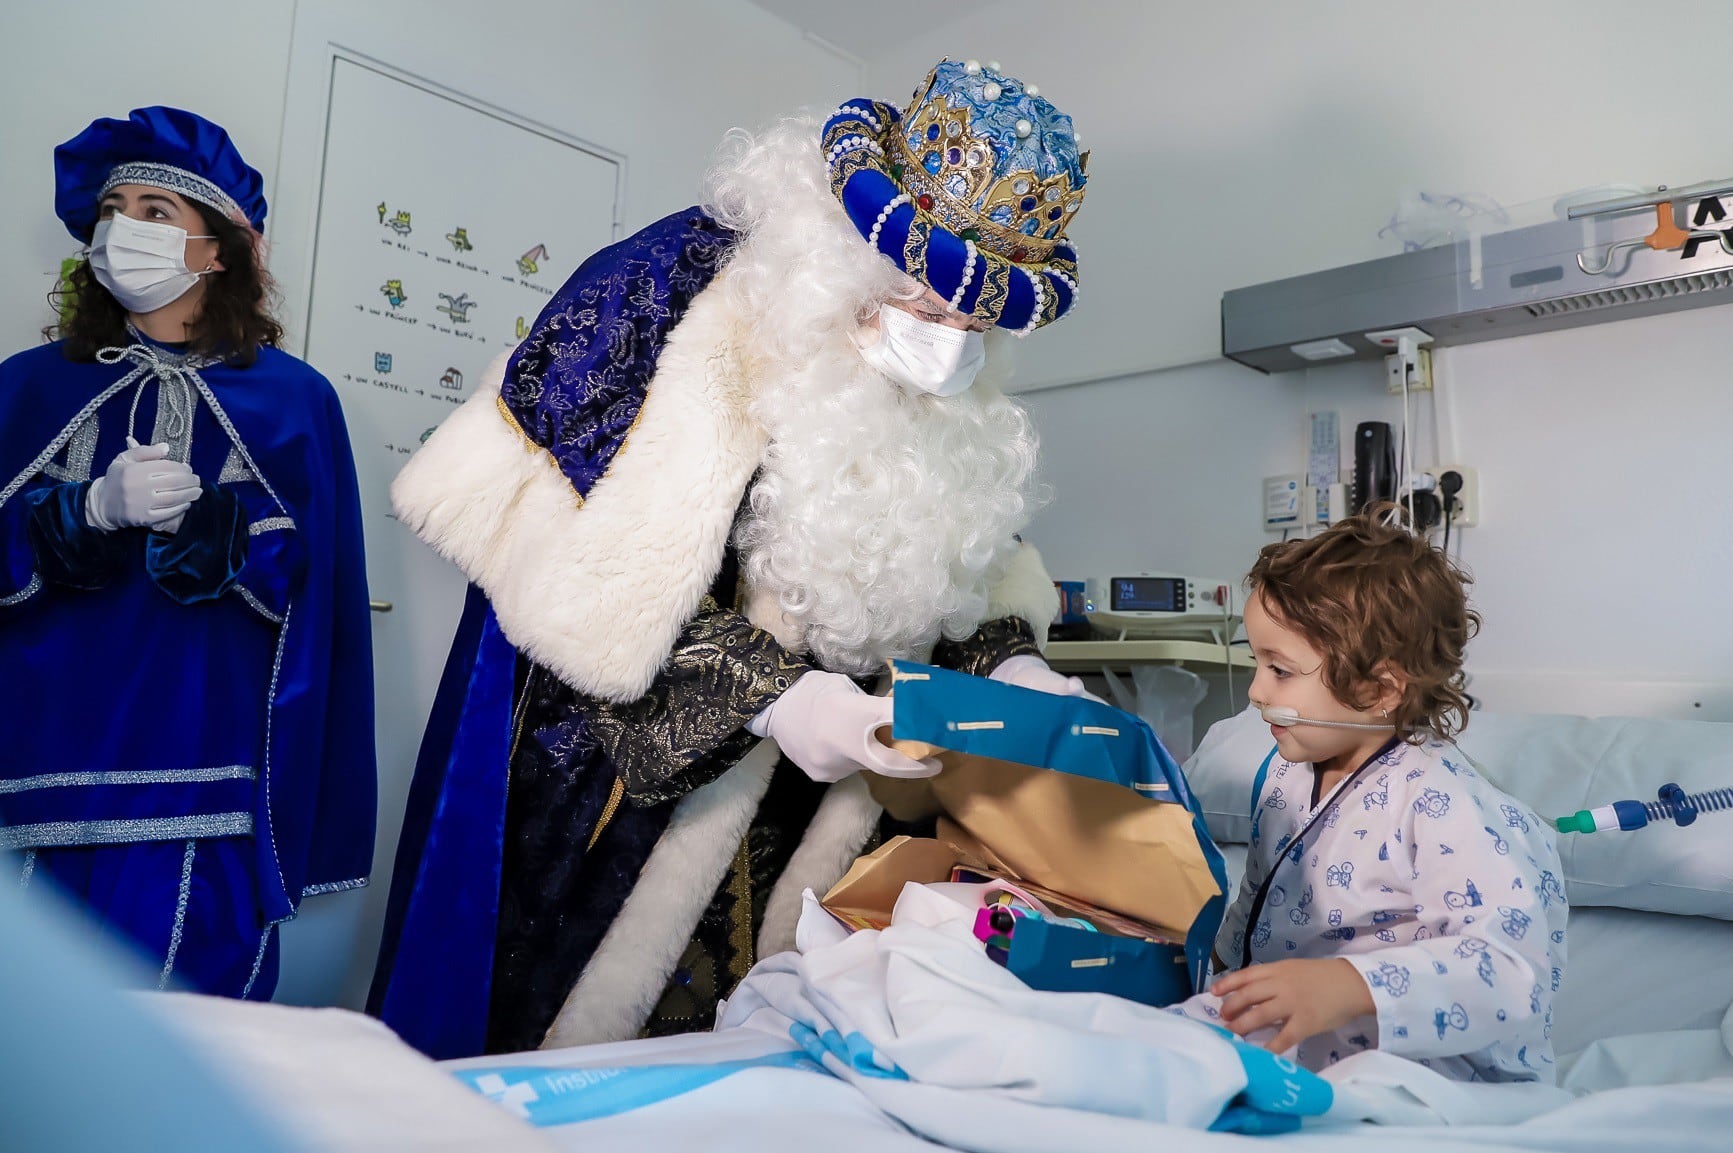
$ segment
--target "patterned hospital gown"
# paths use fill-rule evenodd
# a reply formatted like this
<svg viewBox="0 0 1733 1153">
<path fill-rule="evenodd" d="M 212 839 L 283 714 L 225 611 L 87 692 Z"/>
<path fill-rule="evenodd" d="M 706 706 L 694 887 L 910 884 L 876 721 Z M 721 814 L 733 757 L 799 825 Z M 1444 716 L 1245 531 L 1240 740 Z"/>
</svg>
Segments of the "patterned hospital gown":
<svg viewBox="0 0 1733 1153">
<path fill-rule="evenodd" d="M 1296 958 L 1344 957 L 1358 969 L 1370 988 L 1377 1013 L 1301 1042 L 1295 1060 L 1316 1071 L 1370 1047 L 1409 1057 L 1453 1079 L 1553 1082 L 1552 1003 L 1563 974 L 1567 910 L 1554 831 L 1532 811 L 1478 776 L 1454 746 L 1434 741 L 1422 747 L 1399 743 L 1342 782 L 1312 809 L 1313 767 L 1273 755 L 1256 805 L 1245 879 L 1218 938 L 1219 954 L 1230 968 L 1238 968 L 1248 930 L 1253 964 Z M 1177 1007 L 1188 1015 L 1217 1023 L 1219 999 L 1204 993 Z M 1249 928 L 1256 896 L 1275 869 L 1257 919 Z M 1318 817 L 1298 844 L 1293 841 L 1315 812 Z"/>
</svg>

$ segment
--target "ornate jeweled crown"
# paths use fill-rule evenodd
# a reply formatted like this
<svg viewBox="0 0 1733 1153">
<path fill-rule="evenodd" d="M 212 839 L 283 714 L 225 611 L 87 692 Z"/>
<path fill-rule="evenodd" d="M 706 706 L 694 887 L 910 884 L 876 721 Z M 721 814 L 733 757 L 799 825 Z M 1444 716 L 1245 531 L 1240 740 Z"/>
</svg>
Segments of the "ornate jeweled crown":
<svg viewBox="0 0 1733 1153">
<path fill-rule="evenodd" d="M 898 138 L 903 184 L 932 200 L 930 212 L 960 229 L 978 228 L 982 245 L 1018 263 L 1046 260 L 1084 196 L 1086 155 L 1079 155 L 1070 119 L 1022 83 L 972 62 L 945 62 L 936 67 L 915 97 Z"/>
<path fill-rule="evenodd" d="M 1077 295 L 1076 253 L 1064 234 L 1084 198 L 1088 155 L 1079 151 L 1070 119 L 1039 95 L 1039 90 L 1000 73 L 995 65 L 945 60 L 935 67 L 915 94 L 907 117 L 880 101 L 856 100 L 843 105 L 825 124 L 822 141 L 834 191 L 863 236 L 900 267 L 948 299 L 954 308 L 1025 333 L 1067 313 Z"/>
</svg>

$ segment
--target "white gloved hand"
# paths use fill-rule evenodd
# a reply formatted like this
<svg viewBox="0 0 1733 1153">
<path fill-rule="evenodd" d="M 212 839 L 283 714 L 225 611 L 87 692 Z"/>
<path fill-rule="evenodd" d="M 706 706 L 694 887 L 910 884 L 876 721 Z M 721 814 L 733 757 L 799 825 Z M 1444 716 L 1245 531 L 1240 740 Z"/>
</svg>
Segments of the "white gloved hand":
<svg viewBox="0 0 1733 1153">
<path fill-rule="evenodd" d="M 105 474 L 93 483 L 85 499 L 85 518 L 90 527 L 109 532 L 122 528 L 154 526 L 171 521 L 179 528 L 179 519 L 201 495 L 200 481 L 188 465 L 167 459 L 168 445 L 140 445 L 135 444 L 116 456 Z"/>
<path fill-rule="evenodd" d="M 1082 680 L 1074 676 L 1067 677 L 1055 671 L 1040 657 L 1028 654 L 1023 654 L 1008 658 L 990 673 L 990 679 L 1054 695 L 1079 696 L 1101 703 L 1106 703 L 1099 697 L 1087 691 Z"/>
<path fill-rule="evenodd" d="M 877 730 L 891 726 L 893 713 L 892 699 L 867 694 L 844 675 L 815 670 L 802 675 L 787 691 L 747 726 L 751 732 L 775 740 L 781 751 L 815 781 L 831 783 L 865 769 L 883 776 L 908 779 L 937 775 L 942 765 L 936 758 L 915 761 L 878 740 Z"/>
</svg>

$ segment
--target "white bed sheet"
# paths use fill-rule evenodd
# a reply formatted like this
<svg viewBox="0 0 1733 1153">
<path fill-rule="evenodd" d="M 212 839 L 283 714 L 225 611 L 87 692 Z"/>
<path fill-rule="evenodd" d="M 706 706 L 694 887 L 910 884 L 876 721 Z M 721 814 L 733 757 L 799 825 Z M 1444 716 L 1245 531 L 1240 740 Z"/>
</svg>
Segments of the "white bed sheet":
<svg viewBox="0 0 1733 1153">
<path fill-rule="evenodd" d="M 534 1130 L 458 1083 L 450 1065 L 548 1065 L 575 1069 L 737 1060 L 777 1047 L 766 1037 L 708 1034 L 435 1065 L 393 1038 L 376 1022 L 358 1015 L 176 996 L 160 1001 L 164 1016 L 202 1047 L 220 1055 L 222 1068 L 311 1150 L 414 1153 L 466 1149 L 644 1153 L 655 1149 L 702 1148 L 708 1153 L 854 1153 L 875 1150 L 903 1153 L 940 1147 L 907 1131 L 842 1079 L 793 1069 L 751 1069 L 657 1104 L 577 1124 Z M 1579 1056 L 1567 1084 L 1578 1091 L 1623 1084 L 1518 1125 L 1435 1127 L 1354 1126 L 1257 1139 L 1147 1124 L 1138 1135 L 1166 1153 L 1211 1153 L 1269 1148 L 1379 1153 L 1408 1148 L 1454 1153 L 1557 1149 L 1577 1153 L 1642 1153 L 1726 1150 L 1733 1127 L 1733 1065 L 1722 1028 L 1614 1038 L 1596 1043 Z M 993 1132 L 991 1124 L 953 1136 L 951 1147 L 995 1153 L 1018 1148 L 1015 1132 Z M 1670 1082 L 1709 1076 L 1720 1080 L 1681 1085 Z"/>
<path fill-rule="evenodd" d="M 846 1081 L 797 1069 L 753 1068 L 657 1104 L 575 1124 L 535 1130 L 472 1092 L 451 1074 L 454 1067 L 525 1065 L 588 1069 L 668 1063 L 707 1063 L 759 1056 L 777 1046 L 763 1037 L 708 1034 L 435 1065 L 403 1044 L 372 1019 L 337 1010 L 301 1010 L 182 996 L 152 997 L 164 1017 L 221 1059 L 222 1067 L 312 1150 L 430 1152 L 450 1149 L 628 1151 L 701 1146 L 708 1153 L 907 1151 L 940 1148 L 905 1129 Z M 1718 921 L 1598 908 L 1573 912 L 1567 980 L 1559 998 L 1556 1039 L 1566 1088 L 1593 1094 L 1520 1125 L 1442 1127 L 1359 1126 L 1253 1138 L 1146 1124 L 1150 1147 L 1181 1153 L 1279 1148 L 1373 1153 L 1412 1148 L 1442 1153 L 1556 1149 L 1584 1153 L 1722 1150 L 1733 1146 L 1733 964 L 1733 925 Z M 1018 1148 L 1016 1132 L 993 1132 L 991 1124 L 950 1136 L 951 1147 L 995 1153 Z M 1236 885 L 1244 847 L 1225 846 Z"/>
<path fill-rule="evenodd" d="M 953 1148 L 979 1153 L 1042 1153 L 1052 1145 L 1030 1146 L 1011 1125 L 996 1126 L 991 1118 L 955 1134 L 949 1146 L 928 1142 L 891 1121 L 848 1084 L 826 1075 L 785 1070 L 752 1070 L 649 1107 L 540 1131 L 556 1146 L 571 1153 L 638 1152 L 655 1149 L 702 1148 L 707 1153 L 850 1153 L 860 1150 L 908 1151 Z M 1733 1130 L 1733 1076 L 1694 1084 L 1637 1086 L 1596 1093 L 1522 1123 L 1507 1125 L 1407 1126 L 1334 1126 L 1278 1136 L 1251 1137 L 1140 1123 L 1136 1146 L 1171 1153 L 1245 1153 L 1257 1149 L 1375 1153 L 1412 1149 L 1435 1153 L 1511 1153 L 1540 1150 L 1580 1153 L 1723 1153 Z M 575 1069 L 670 1063 L 703 1063 L 740 1057 L 740 1039 L 714 1033 L 454 1063 L 469 1067 L 529 1063 Z M 1703 1042 L 1721 1043 L 1717 1030 L 1695 1034 L 1668 1034 L 1648 1038 L 1637 1054 L 1652 1075 L 1685 1073 L 1675 1056 L 1700 1057 Z"/>
</svg>

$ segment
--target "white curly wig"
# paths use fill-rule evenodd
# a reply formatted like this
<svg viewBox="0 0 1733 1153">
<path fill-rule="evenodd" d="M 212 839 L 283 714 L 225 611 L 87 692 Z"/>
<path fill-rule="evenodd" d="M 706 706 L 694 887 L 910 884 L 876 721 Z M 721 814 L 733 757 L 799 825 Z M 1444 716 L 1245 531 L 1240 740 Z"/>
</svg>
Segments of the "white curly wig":
<svg viewBox="0 0 1733 1153">
<path fill-rule="evenodd" d="M 820 119 L 803 115 L 783 120 L 757 136 L 736 129 L 726 140 L 707 181 L 707 208 L 741 238 L 717 287 L 744 321 L 755 372 L 754 414 L 769 435 L 769 449 L 735 537 L 756 606 L 753 617 L 793 649 L 809 651 L 824 668 L 860 676 L 881 671 L 887 658 L 923 658 L 941 634 L 958 639 L 973 632 L 987 612 L 989 591 L 1017 547 L 1013 537 L 1035 511 L 1037 438 L 1030 420 L 995 384 L 1009 374 L 1009 355 L 998 334 L 987 335 L 987 368 L 971 389 L 951 399 L 910 393 L 865 363 L 852 339 L 886 299 L 918 297 L 923 289 L 865 243 L 830 190 L 819 147 Z"/>
</svg>

